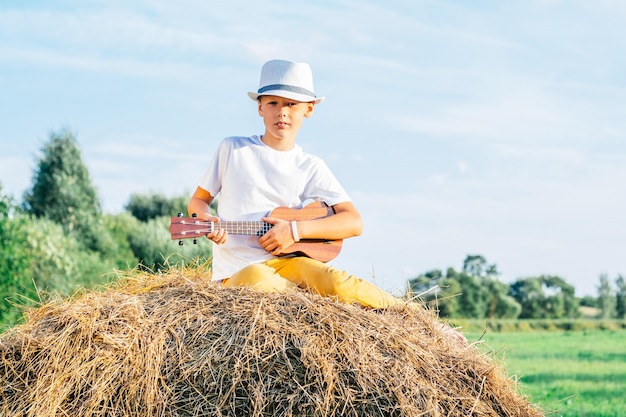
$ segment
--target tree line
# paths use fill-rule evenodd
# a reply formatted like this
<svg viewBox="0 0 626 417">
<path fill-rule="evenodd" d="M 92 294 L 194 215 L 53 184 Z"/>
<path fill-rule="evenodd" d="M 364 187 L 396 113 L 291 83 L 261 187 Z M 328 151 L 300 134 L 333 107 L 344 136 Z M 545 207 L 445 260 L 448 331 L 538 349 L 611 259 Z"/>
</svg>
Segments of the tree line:
<svg viewBox="0 0 626 417">
<path fill-rule="evenodd" d="M 606 273 L 599 276 L 598 297 L 586 296 L 578 299 L 575 294 L 575 288 L 559 276 L 547 275 L 521 278 L 509 284 L 499 281 L 499 273 L 495 264 L 489 264 L 483 255 L 469 255 L 465 258 L 461 272 L 449 267 L 445 274 L 438 269 L 427 272 L 409 280 L 409 290 L 415 297 L 419 297 L 439 310 L 440 315 L 451 318 L 528 319 L 544 319 L 577 318 L 581 315 L 579 307 L 583 306 L 595 308 L 600 318 L 626 318 L 626 283 L 622 275 L 617 276 L 613 284 Z"/>
<path fill-rule="evenodd" d="M 170 216 L 186 211 L 189 196 L 167 197 L 159 193 L 145 194 L 131 194 L 123 212 L 116 214 L 103 214 L 97 193 L 81 155 L 75 134 L 69 130 L 63 129 L 49 134 L 49 139 L 43 146 L 33 174 L 32 184 L 19 201 L 3 193 L 0 182 L 0 329 L 19 322 L 23 308 L 70 294 L 83 288 L 94 288 L 118 279 L 117 271 L 147 268 L 156 272 L 173 264 L 206 264 L 211 258 L 210 244 L 180 246 L 170 239 L 168 228 Z M 573 287 L 557 275 L 522 278 L 508 285 L 500 281 L 496 265 L 488 263 L 482 255 L 468 255 L 460 272 L 450 268 L 445 273 L 434 269 L 408 281 L 410 294 L 434 305 L 445 318 L 569 318 L 578 316 L 579 305 L 598 308 L 604 317 L 624 318 L 626 307 L 626 286 L 621 275 L 612 282 L 606 274 L 601 276 L 597 297 L 577 298 Z"/>
</svg>

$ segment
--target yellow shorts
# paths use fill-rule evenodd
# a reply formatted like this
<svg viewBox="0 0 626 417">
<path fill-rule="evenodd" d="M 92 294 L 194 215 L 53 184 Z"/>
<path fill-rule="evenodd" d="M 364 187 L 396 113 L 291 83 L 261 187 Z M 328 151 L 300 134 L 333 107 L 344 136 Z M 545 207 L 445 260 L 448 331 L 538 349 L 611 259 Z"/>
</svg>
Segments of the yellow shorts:
<svg viewBox="0 0 626 417">
<path fill-rule="evenodd" d="M 268 292 L 278 292 L 290 287 L 307 288 L 323 296 L 336 296 L 341 302 L 352 303 L 358 303 L 364 306 L 374 308 L 387 308 L 393 306 L 405 304 L 405 301 L 386 292 L 369 282 L 319 261 L 305 257 L 286 257 L 272 259 L 263 263 L 249 265 L 234 274 L 228 279 L 222 280 L 223 284 L 230 287 L 241 286 L 251 286 Z"/>
</svg>

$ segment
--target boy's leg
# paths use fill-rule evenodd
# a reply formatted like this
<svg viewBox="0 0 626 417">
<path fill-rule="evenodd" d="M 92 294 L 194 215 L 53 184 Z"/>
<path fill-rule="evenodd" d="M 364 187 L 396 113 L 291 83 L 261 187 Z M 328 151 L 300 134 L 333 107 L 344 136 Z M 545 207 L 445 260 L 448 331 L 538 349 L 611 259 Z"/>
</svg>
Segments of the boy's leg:
<svg viewBox="0 0 626 417">
<path fill-rule="evenodd" d="M 279 292 L 291 287 L 297 286 L 276 273 L 275 269 L 262 263 L 260 264 L 252 264 L 245 267 L 231 276 L 230 278 L 223 281 L 224 285 L 229 287 L 246 286 L 250 286 L 268 292 Z"/>
<path fill-rule="evenodd" d="M 319 261 L 306 257 L 275 258 L 265 263 L 283 277 L 299 287 L 309 288 L 323 296 L 335 296 L 341 301 L 349 303 L 355 302 L 371 308 L 386 308 L 398 305 L 404 305 L 405 301 L 386 292 L 369 282 Z"/>
</svg>

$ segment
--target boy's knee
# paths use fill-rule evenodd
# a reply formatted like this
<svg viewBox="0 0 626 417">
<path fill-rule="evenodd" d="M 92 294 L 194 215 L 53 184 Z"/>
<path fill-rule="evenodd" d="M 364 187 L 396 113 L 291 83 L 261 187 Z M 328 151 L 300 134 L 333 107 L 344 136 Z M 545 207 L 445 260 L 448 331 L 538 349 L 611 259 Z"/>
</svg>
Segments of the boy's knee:
<svg viewBox="0 0 626 417">
<path fill-rule="evenodd" d="M 229 283 L 230 286 L 251 286 L 263 281 L 264 277 L 268 274 L 267 267 L 261 264 L 252 264 L 243 268 L 231 276 Z"/>
<path fill-rule="evenodd" d="M 350 292 L 359 283 L 360 279 L 330 265 L 312 259 L 304 258 L 299 266 L 303 267 L 303 273 L 307 275 L 305 279 L 310 287 L 314 289 L 322 295 L 341 295 L 346 292 Z"/>
<path fill-rule="evenodd" d="M 277 275 L 273 269 L 263 264 L 252 264 L 243 268 L 239 271 L 232 275 L 228 283 L 229 286 L 247 286 L 269 292 L 275 292 L 285 290 L 289 285 L 288 281 Z"/>
</svg>

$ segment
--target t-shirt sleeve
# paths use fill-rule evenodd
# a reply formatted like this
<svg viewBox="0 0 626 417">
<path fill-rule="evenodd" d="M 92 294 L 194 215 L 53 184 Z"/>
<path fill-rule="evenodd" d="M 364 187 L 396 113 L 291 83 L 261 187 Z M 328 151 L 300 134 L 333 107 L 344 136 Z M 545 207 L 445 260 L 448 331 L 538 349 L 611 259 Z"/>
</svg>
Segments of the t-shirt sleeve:
<svg viewBox="0 0 626 417">
<path fill-rule="evenodd" d="M 318 159 L 312 181 L 310 181 L 305 190 L 305 195 L 306 199 L 312 199 L 324 201 L 327 205 L 332 206 L 339 203 L 352 201 L 350 197 L 341 184 L 324 161 L 320 159 Z"/>
</svg>

